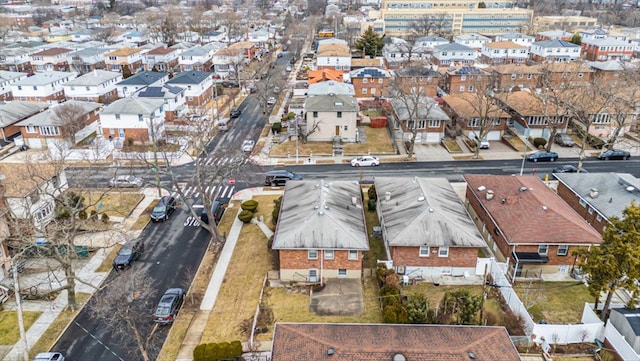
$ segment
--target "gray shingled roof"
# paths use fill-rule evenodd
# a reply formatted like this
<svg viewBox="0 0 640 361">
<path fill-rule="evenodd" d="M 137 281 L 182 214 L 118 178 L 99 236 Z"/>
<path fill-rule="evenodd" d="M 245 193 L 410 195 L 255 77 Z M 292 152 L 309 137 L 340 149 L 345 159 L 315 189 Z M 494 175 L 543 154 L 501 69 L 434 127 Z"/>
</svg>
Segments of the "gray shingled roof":
<svg viewBox="0 0 640 361">
<path fill-rule="evenodd" d="M 71 106 L 76 106 L 85 111 L 83 115 L 100 108 L 103 104 L 92 102 L 70 100 L 62 104 L 48 109 L 40 113 L 34 115 L 16 124 L 18 126 L 27 126 L 31 125 L 36 126 L 41 126 L 58 125 L 60 126 L 68 124 L 68 120 L 59 119 L 55 111 L 56 109 Z"/>
<path fill-rule="evenodd" d="M 350 96 L 333 94 L 335 95 L 319 95 L 307 98 L 304 105 L 305 111 L 318 111 L 323 112 L 334 111 L 353 112 L 357 112 L 359 108 L 356 97 Z"/>
<path fill-rule="evenodd" d="M 557 40 L 546 40 L 532 43 L 532 46 L 538 46 L 546 48 L 580 48 L 580 46 L 563 40 L 559 40 L 555 39 Z"/>
<path fill-rule="evenodd" d="M 118 72 L 114 72 L 103 70 L 95 70 L 91 72 L 78 77 L 64 84 L 67 86 L 92 86 L 99 85 L 105 82 L 122 77 L 122 74 Z"/>
<path fill-rule="evenodd" d="M 273 241 L 272 249 L 322 249 L 369 250 L 369 246 L 362 205 L 360 188 L 357 181 L 300 180 L 302 181 L 287 181 L 282 201 L 278 224 Z M 352 197 L 356 197 L 356 205 L 352 205 Z"/>
<path fill-rule="evenodd" d="M 462 44 L 456 43 L 450 43 L 448 44 L 442 44 L 434 46 L 434 50 L 447 51 L 456 51 L 471 52 L 476 51 L 472 48 L 468 46 Z"/>
<path fill-rule="evenodd" d="M 37 73 L 29 77 L 18 80 L 14 85 L 25 86 L 34 86 L 45 85 L 53 83 L 53 82 L 62 80 L 66 78 L 73 79 L 79 74 L 74 72 L 49 71 L 41 73 Z"/>
<path fill-rule="evenodd" d="M 425 178 L 375 177 L 375 186 L 378 197 L 378 205 L 384 224 L 387 243 L 391 246 L 407 246 L 412 247 L 424 245 L 435 247 L 482 247 L 486 245 L 482 237 L 447 179 L 443 178 Z M 385 200 L 388 191 L 390 195 L 390 201 Z"/>
<path fill-rule="evenodd" d="M 5 104 L 0 104 L 0 127 L 5 127 L 43 110 L 49 107 L 49 104 L 44 102 L 18 101 L 13 101 Z"/>
<path fill-rule="evenodd" d="M 628 173 L 562 173 L 553 175 L 562 183 L 583 199 L 600 214 L 607 218 L 615 216 L 618 217 L 623 217 L 622 211 L 627 207 L 635 200 L 636 204 L 640 204 L 640 179 Z M 592 189 L 597 189 L 597 197 L 594 198 L 590 196 Z"/>
<path fill-rule="evenodd" d="M 164 103 L 163 99 L 128 97 L 116 101 L 102 110 L 101 114 L 138 114 L 149 115 L 155 112 L 158 108 L 162 107 Z"/>
<path fill-rule="evenodd" d="M 324 81 L 314 84 L 310 84 L 307 91 L 307 96 L 327 95 L 331 93 L 338 95 L 343 95 L 354 96 L 355 94 L 354 86 L 352 84 L 336 82 L 337 81 Z"/>
<path fill-rule="evenodd" d="M 435 100 L 425 97 L 421 97 L 419 100 L 418 115 L 419 120 L 439 120 L 448 121 L 449 119 L 448 115 L 443 111 Z M 410 116 L 409 115 L 410 112 L 403 100 L 399 98 L 392 98 L 390 101 L 399 120 L 404 121 L 409 120 Z M 408 99 L 408 103 L 411 106 L 413 99 Z"/>
<path fill-rule="evenodd" d="M 199 84 L 209 77 L 211 77 L 211 73 L 202 71 L 191 71 L 185 71 L 178 74 L 168 81 L 167 80 L 167 84 Z"/>
<path fill-rule="evenodd" d="M 168 72 L 163 72 L 143 71 L 145 72 L 138 73 L 130 77 L 119 82 L 117 85 L 149 85 L 154 83 L 159 80 L 168 75 Z"/>
</svg>

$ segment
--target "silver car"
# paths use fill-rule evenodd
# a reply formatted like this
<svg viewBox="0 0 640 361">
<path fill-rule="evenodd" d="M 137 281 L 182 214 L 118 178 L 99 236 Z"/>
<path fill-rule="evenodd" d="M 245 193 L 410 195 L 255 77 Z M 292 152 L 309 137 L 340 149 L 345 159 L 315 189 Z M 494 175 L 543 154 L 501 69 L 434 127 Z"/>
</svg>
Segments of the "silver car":
<svg viewBox="0 0 640 361">
<path fill-rule="evenodd" d="M 109 181 L 109 186 L 115 188 L 130 188 L 141 187 L 144 182 L 142 178 L 131 175 L 121 175 L 113 178 Z"/>
</svg>

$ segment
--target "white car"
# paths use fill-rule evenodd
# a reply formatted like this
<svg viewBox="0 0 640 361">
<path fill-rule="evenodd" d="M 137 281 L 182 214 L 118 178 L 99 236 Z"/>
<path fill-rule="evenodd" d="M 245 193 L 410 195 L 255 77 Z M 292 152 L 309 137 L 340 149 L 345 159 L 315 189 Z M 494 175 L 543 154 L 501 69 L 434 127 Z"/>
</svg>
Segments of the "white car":
<svg viewBox="0 0 640 361">
<path fill-rule="evenodd" d="M 276 98 L 274 97 L 269 97 L 267 101 L 267 105 L 271 106 L 276 104 Z"/>
<path fill-rule="evenodd" d="M 378 158 L 374 156 L 361 156 L 351 160 L 351 167 L 368 166 L 378 166 L 380 163 Z"/>
<path fill-rule="evenodd" d="M 489 142 L 485 137 L 478 142 L 479 144 L 479 148 L 482 149 L 490 149 L 490 144 Z"/>
<path fill-rule="evenodd" d="M 120 175 L 112 179 L 108 182 L 110 187 L 121 188 L 128 188 L 141 187 L 144 182 L 142 178 L 131 175 Z"/>
<path fill-rule="evenodd" d="M 255 145 L 255 142 L 252 140 L 245 140 L 242 145 L 242 148 L 243 152 L 251 152 L 253 149 Z"/>
</svg>

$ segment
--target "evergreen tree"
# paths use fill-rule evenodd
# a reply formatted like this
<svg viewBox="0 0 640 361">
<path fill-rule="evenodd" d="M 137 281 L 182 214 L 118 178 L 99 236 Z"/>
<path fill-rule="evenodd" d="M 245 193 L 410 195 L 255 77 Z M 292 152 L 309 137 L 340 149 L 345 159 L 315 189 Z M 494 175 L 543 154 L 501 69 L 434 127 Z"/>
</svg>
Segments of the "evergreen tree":
<svg viewBox="0 0 640 361">
<path fill-rule="evenodd" d="M 368 56 L 374 56 L 374 57 L 382 55 L 382 50 L 384 46 L 384 42 L 383 40 L 384 36 L 379 36 L 370 25 L 360 38 L 359 38 L 355 44 L 355 48 L 360 51 L 362 51 Z"/>
<path fill-rule="evenodd" d="M 575 33 L 570 40 L 570 44 L 571 43 L 578 45 L 581 45 L 581 37 L 579 33 Z"/>
<path fill-rule="evenodd" d="M 133 75 L 131 70 L 128 65 L 124 65 L 122 69 L 122 73 L 123 79 L 127 79 L 129 77 Z"/>
</svg>

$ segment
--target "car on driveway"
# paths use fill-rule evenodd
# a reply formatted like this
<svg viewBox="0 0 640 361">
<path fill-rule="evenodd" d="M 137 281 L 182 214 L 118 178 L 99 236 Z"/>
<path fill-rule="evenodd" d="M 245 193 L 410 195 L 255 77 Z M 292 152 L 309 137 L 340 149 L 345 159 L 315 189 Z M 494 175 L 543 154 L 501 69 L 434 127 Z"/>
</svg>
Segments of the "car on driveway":
<svg viewBox="0 0 640 361">
<path fill-rule="evenodd" d="M 543 150 L 533 153 L 532 153 L 526 156 L 527 161 L 537 162 L 548 161 L 553 162 L 557 160 L 559 155 L 555 152 L 548 152 Z"/>
<path fill-rule="evenodd" d="M 576 144 L 575 143 L 573 139 L 570 135 L 558 133 L 559 134 L 555 134 L 554 138 L 554 142 L 559 145 L 563 147 L 572 147 Z"/>
<path fill-rule="evenodd" d="M 109 181 L 109 186 L 115 188 L 128 188 L 141 187 L 144 182 L 142 178 L 131 175 L 120 175 L 113 178 Z"/>
<path fill-rule="evenodd" d="M 368 166 L 377 166 L 381 163 L 380 162 L 378 158 L 374 156 L 361 156 L 351 160 L 351 167 Z"/>
<path fill-rule="evenodd" d="M 237 108 L 235 108 L 230 111 L 230 117 L 233 118 L 238 118 L 241 114 L 241 110 Z"/>
<path fill-rule="evenodd" d="M 597 157 L 598 159 L 603 160 L 626 160 L 630 158 L 630 152 L 622 150 L 612 149 L 611 150 L 607 150 L 600 153 Z"/>
<path fill-rule="evenodd" d="M 276 98 L 274 97 L 269 97 L 267 101 L 267 105 L 272 106 L 276 104 Z"/>
<path fill-rule="evenodd" d="M 165 324 L 169 324 L 173 322 L 184 300 L 185 294 L 185 290 L 181 288 L 170 288 L 164 293 L 159 302 L 154 313 L 153 318 L 154 322 Z"/>
<path fill-rule="evenodd" d="M 139 258 L 144 251 L 144 243 L 142 239 L 137 239 L 126 242 L 121 248 L 115 258 L 113 262 L 113 267 L 116 271 L 123 270 L 131 266 L 132 263 Z"/>
<path fill-rule="evenodd" d="M 255 141 L 251 140 L 245 140 L 242 145 L 242 151 L 245 152 L 251 152 L 253 149 L 255 145 Z"/>
<path fill-rule="evenodd" d="M 578 172 L 578 168 L 572 165 L 563 165 L 553 169 L 553 173 L 588 173 L 589 172 L 585 169 L 581 167 L 579 172 Z"/>
<path fill-rule="evenodd" d="M 164 196 L 158 201 L 156 205 L 153 209 L 151 214 L 151 218 L 154 222 L 165 221 L 169 218 L 170 214 L 174 212 L 176 207 L 176 199 L 171 196 Z"/>
<path fill-rule="evenodd" d="M 478 141 L 478 145 L 480 149 L 490 149 L 490 145 L 489 141 L 485 138 L 482 139 Z"/>
</svg>

